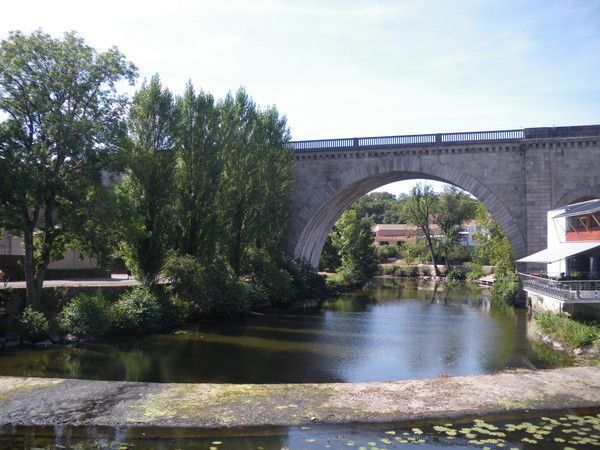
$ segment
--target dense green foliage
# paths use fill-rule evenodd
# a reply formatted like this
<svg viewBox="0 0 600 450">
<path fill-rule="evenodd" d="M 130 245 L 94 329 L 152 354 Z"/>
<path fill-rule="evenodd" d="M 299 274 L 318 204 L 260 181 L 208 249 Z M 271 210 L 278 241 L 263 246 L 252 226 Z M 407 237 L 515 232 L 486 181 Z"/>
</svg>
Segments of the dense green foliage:
<svg viewBox="0 0 600 450">
<path fill-rule="evenodd" d="M 495 266 L 495 273 L 497 278 L 506 275 L 514 274 L 515 270 L 515 264 L 514 259 L 509 241 L 499 224 L 493 220 L 483 205 L 480 205 L 476 214 L 478 219 L 487 232 L 485 233 L 479 233 L 476 237 L 477 244 L 475 248 L 475 261 L 481 264 L 490 264 Z"/>
<path fill-rule="evenodd" d="M 385 192 L 372 192 L 362 197 L 352 205 L 352 209 L 356 209 L 358 217 L 368 216 L 374 223 L 392 224 L 395 223 L 406 223 L 402 214 L 402 208 L 404 197 L 397 198 L 392 194 Z"/>
<path fill-rule="evenodd" d="M 123 333 L 137 333 L 149 330 L 160 328 L 172 318 L 172 306 L 168 299 L 161 295 L 158 291 L 154 290 L 147 286 L 139 286 L 123 294 L 116 303 L 112 305 L 111 311 L 112 319 L 112 326 L 115 331 Z"/>
<path fill-rule="evenodd" d="M 128 120 L 128 134 L 123 141 L 122 147 L 125 161 L 125 173 L 122 181 L 117 186 L 121 207 L 125 210 L 117 227 L 122 233 L 119 240 L 121 254 L 129 267 L 139 279 L 146 283 L 154 283 L 162 267 L 164 256 L 168 248 L 173 224 L 172 201 L 175 156 L 173 151 L 175 126 L 174 105 L 174 98 L 168 90 L 162 87 L 158 76 L 154 76 L 149 83 L 144 83 L 140 90 L 134 96 Z"/>
<path fill-rule="evenodd" d="M 237 314 L 249 308 L 253 301 L 253 296 L 250 291 L 252 287 L 238 279 L 227 264 L 221 259 L 217 259 L 209 265 L 203 265 L 196 257 L 189 255 L 172 255 L 167 259 L 162 272 L 169 279 L 169 284 L 164 287 L 177 306 L 180 318 L 186 320 L 209 316 Z"/>
<path fill-rule="evenodd" d="M 379 262 L 385 262 L 389 259 L 398 257 L 399 253 L 399 248 L 395 245 L 379 245 L 375 247 L 375 252 L 378 258 Z"/>
<path fill-rule="evenodd" d="M 373 246 L 374 236 L 371 230 L 372 222 L 367 216 L 359 217 L 354 209 L 349 209 L 343 213 L 341 217 L 336 224 L 335 231 L 331 234 L 333 246 L 337 249 L 341 259 L 341 264 L 338 270 L 342 280 L 345 284 L 353 286 L 362 286 L 377 273 L 377 257 L 374 252 Z"/>
<path fill-rule="evenodd" d="M 176 151 L 174 197 L 175 209 L 173 217 L 177 219 L 175 223 L 175 247 L 183 254 L 194 255 L 202 260 L 210 260 L 214 257 L 219 236 L 219 211 L 218 196 L 222 178 L 223 156 L 218 140 L 220 123 L 218 111 L 213 98 L 210 94 L 201 91 L 196 93 L 190 81 L 186 87 L 184 95 L 176 100 L 177 121 L 175 139 L 175 153 Z"/>
<path fill-rule="evenodd" d="M 462 268 L 456 267 L 448 271 L 447 275 L 446 276 L 447 280 L 453 282 L 460 282 L 466 280 L 466 273 Z"/>
<path fill-rule="evenodd" d="M 42 284 L 50 261 L 59 258 L 70 244 L 84 250 L 98 250 L 98 243 L 89 232 L 95 222 L 89 216 L 101 186 L 101 170 L 107 167 L 115 150 L 126 98 L 117 92 L 115 84 L 122 80 L 133 81 L 137 70 L 114 48 L 100 54 L 73 33 L 67 33 L 57 40 L 39 30 L 29 35 L 15 32 L 0 44 L 0 129 L 0 227 L 23 237 L 25 245 L 25 271 L 28 304 L 39 304 Z"/>
<path fill-rule="evenodd" d="M 143 84 L 130 101 L 114 87 L 121 80 L 133 82 L 137 71 L 115 48 L 99 54 L 73 33 L 57 40 L 39 31 L 28 36 L 15 32 L 0 45 L 0 109 L 6 118 L 0 124 L 0 172 L 7 175 L 0 178 L 0 228 L 25 237 L 28 304 L 39 303 L 44 275 L 50 261 L 61 258 L 67 248 L 77 249 L 104 262 L 118 256 L 146 286 L 126 295 L 113 308 L 115 328 L 135 332 L 157 325 L 165 305 L 157 286 L 163 270 L 174 283 L 167 288 L 182 316 L 189 318 L 206 315 L 238 313 L 254 306 L 289 303 L 303 296 L 325 296 L 324 281 L 310 267 L 286 257 L 282 244 L 288 217 L 287 199 L 292 187 L 292 154 L 287 145 L 291 136 L 285 120 L 274 107 L 260 108 L 242 88 L 217 102 L 210 94 L 196 91 L 190 81 L 179 98 L 162 85 L 157 74 Z M 78 297 L 65 308 L 62 322 L 66 329 L 79 333 L 99 334 L 105 323 L 90 324 L 89 316 L 107 309 L 99 297 Z M 103 169 L 111 173 L 109 187 L 101 184 Z"/>
<path fill-rule="evenodd" d="M 548 312 L 543 312 L 535 316 L 535 326 L 539 331 L 568 345 L 573 348 L 584 347 L 595 345 L 600 345 L 600 327 L 579 322 L 564 315 L 555 314 Z"/>
<path fill-rule="evenodd" d="M 518 277 L 514 274 L 508 273 L 496 277 L 495 281 L 491 287 L 491 291 L 494 298 L 509 304 L 512 304 L 519 291 L 519 282 Z"/>
<path fill-rule="evenodd" d="M 59 318 L 61 328 L 67 332 L 80 336 L 93 335 L 102 335 L 108 332 L 111 326 L 111 319 L 109 311 L 109 305 L 107 301 L 100 292 L 89 294 L 80 294 L 74 297 L 62 310 Z"/>
<path fill-rule="evenodd" d="M 46 338 L 50 327 L 49 322 L 44 313 L 35 309 L 29 304 L 22 313 L 19 319 L 20 330 L 23 338 L 33 341 L 38 341 Z"/>
<path fill-rule="evenodd" d="M 229 263 L 236 274 L 241 274 L 247 253 L 255 249 L 264 250 L 270 254 L 280 252 L 288 216 L 287 200 L 292 186 L 292 152 L 285 147 L 290 137 L 285 118 L 280 117 L 275 107 L 260 110 L 242 88 L 234 95 L 228 95 L 219 106 L 221 118 L 220 127 L 222 131 L 223 168 L 220 186 L 218 206 L 222 220 L 219 225 L 221 240 L 221 246 L 227 255 Z"/>
</svg>

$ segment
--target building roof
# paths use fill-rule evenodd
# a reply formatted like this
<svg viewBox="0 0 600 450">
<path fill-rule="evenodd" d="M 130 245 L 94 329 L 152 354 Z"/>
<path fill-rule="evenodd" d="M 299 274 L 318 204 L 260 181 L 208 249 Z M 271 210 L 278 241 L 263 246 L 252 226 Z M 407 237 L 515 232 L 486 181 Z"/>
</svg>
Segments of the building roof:
<svg viewBox="0 0 600 450">
<path fill-rule="evenodd" d="M 568 257 L 583 253 L 600 247 L 600 241 L 592 241 L 590 242 L 562 242 L 558 245 L 554 246 L 520 259 L 516 262 L 527 263 L 551 263 L 562 260 Z"/>
<path fill-rule="evenodd" d="M 576 216 L 594 213 L 600 211 L 600 199 L 596 199 L 569 205 L 564 207 L 565 211 L 553 217 L 555 218 Z"/>
</svg>

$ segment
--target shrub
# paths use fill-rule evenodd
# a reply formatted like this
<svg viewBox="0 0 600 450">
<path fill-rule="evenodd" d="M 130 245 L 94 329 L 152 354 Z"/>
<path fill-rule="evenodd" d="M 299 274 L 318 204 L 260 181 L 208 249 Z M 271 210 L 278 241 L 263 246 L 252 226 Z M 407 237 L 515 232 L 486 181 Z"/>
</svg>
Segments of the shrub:
<svg viewBox="0 0 600 450">
<path fill-rule="evenodd" d="M 407 277 L 408 275 L 408 269 L 398 265 L 396 265 L 395 268 L 395 275 L 399 277 Z"/>
<path fill-rule="evenodd" d="M 383 266 L 383 274 L 386 275 L 395 275 L 396 273 L 396 266 L 392 265 L 387 265 L 389 266 Z"/>
<path fill-rule="evenodd" d="M 600 327 L 579 322 L 564 315 L 555 314 L 548 312 L 542 312 L 535 317 L 535 325 L 538 330 L 565 343 L 573 348 L 589 346 L 600 340 Z"/>
<path fill-rule="evenodd" d="M 394 245 L 375 245 L 375 252 L 380 263 L 381 262 L 386 262 L 390 258 L 394 258 L 398 256 L 398 247 Z"/>
<path fill-rule="evenodd" d="M 407 276 L 410 277 L 415 278 L 419 276 L 419 267 L 417 266 L 412 266 L 407 269 Z"/>
<path fill-rule="evenodd" d="M 469 280 L 477 280 L 482 277 L 484 276 L 483 268 L 481 264 L 477 263 L 472 263 L 469 265 L 469 269 L 467 273 L 467 276 Z"/>
<path fill-rule="evenodd" d="M 135 288 L 123 294 L 115 304 L 111 307 L 112 326 L 117 332 L 136 333 L 151 329 L 159 329 L 169 317 L 169 308 L 167 301 L 147 286 L 143 285 Z"/>
<path fill-rule="evenodd" d="M 448 281 L 453 282 L 460 282 L 465 280 L 466 279 L 466 275 L 465 271 L 461 268 L 456 267 L 450 270 L 446 276 Z"/>
<path fill-rule="evenodd" d="M 163 273 L 169 278 L 170 282 L 166 288 L 166 292 L 171 295 L 178 314 L 181 319 L 188 320 L 201 317 L 238 314 L 248 309 L 266 295 L 262 292 L 262 288 L 250 282 L 245 282 L 238 279 L 223 259 L 219 258 L 212 261 L 210 265 L 204 265 L 196 258 L 189 255 L 183 256 L 172 256 L 167 259 L 163 268 Z"/>
<path fill-rule="evenodd" d="M 430 267 L 426 266 L 424 266 L 420 269 L 422 277 L 423 276 L 431 276 L 432 272 Z"/>
<path fill-rule="evenodd" d="M 100 292 L 92 294 L 80 294 L 74 297 L 62 310 L 59 318 L 61 327 L 66 331 L 78 335 L 101 335 L 106 333 L 110 329 L 111 323 L 110 310 L 108 302 Z"/>
<path fill-rule="evenodd" d="M 325 282 L 325 278 L 312 268 L 307 262 L 284 255 L 281 257 L 282 267 L 291 275 L 293 287 L 295 287 L 297 299 L 324 299 L 327 295 L 327 290 Z"/>
<path fill-rule="evenodd" d="M 49 322 L 43 313 L 35 309 L 29 304 L 23 311 L 19 319 L 19 323 L 22 337 L 34 341 L 38 341 L 46 338 L 49 330 Z"/>
<path fill-rule="evenodd" d="M 426 245 L 423 240 L 418 240 L 416 241 L 405 241 L 400 248 L 399 253 L 403 260 L 409 265 L 416 263 L 421 263 L 427 261 L 429 257 L 429 253 Z"/>
<path fill-rule="evenodd" d="M 511 303 L 515 298 L 518 293 L 519 289 L 519 283 L 517 277 L 513 274 L 508 275 L 504 275 L 496 278 L 494 283 L 491 288 L 493 298 L 503 301 L 507 303 Z"/>
<path fill-rule="evenodd" d="M 211 315 L 215 307 L 215 299 L 212 290 L 211 275 L 197 258 L 187 255 L 183 256 L 170 256 L 166 261 L 162 269 L 162 273 L 169 279 L 169 283 L 165 288 L 166 292 L 172 296 L 174 302 L 179 308 L 180 312 L 184 319 L 188 319 L 192 316 Z"/>
</svg>

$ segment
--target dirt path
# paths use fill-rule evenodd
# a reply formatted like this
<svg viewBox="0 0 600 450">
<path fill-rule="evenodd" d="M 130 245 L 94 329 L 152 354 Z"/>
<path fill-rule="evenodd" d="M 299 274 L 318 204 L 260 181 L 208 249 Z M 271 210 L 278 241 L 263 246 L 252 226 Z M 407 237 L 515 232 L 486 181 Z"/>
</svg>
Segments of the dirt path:
<svg viewBox="0 0 600 450">
<path fill-rule="evenodd" d="M 423 419 L 452 418 L 537 410 L 600 407 L 600 367 L 576 367 L 541 371 L 518 370 L 483 376 L 451 377 L 422 380 L 372 383 L 245 385 L 219 384 L 168 384 L 6 377 L 0 377 L 0 424 L 29 425 L 171 426 L 210 428 L 268 425 L 301 425 L 311 423 L 394 422 Z"/>
</svg>

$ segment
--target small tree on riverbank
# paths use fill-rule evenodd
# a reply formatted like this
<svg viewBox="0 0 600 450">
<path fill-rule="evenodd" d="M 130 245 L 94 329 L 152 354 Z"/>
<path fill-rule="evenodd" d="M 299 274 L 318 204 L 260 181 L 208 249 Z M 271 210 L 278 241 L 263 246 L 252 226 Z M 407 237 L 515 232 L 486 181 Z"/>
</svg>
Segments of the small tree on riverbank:
<svg viewBox="0 0 600 450">
<path fill-rule="evenodd" d="M 351 209 L 344 212 L 336 224 L 336 229 L 331 235 L 333 244 L 341 258 L 341 264 L 338 270 L 342 277 L 345 284 L 356 286 L 362 286 L 375 275 L 378 269 L 378 260 L 373 247 L 374 236 L 371 230 L 372 222 L 368 217 L 359 218 L 355 210 Z"/>
<path fill-rule="evenodd" d="M 76 240 L 82 230 L 80 218 L 93 208 L 94 194 L 101 186 L 101 170 L 106 167 L 116 147 L 116 137 L 127 98 L 116 91 L 115 84 L 123 79 L 132 83 L 136 75 L 136 68 L 115 48 L 100 53 L 90 47 L 74 33 L 66 33 L 61 39 L 55 39 L 39 30 L 28 36 L 16 31 L 0 44 L 0 111 L 5 118 L 0 124 L 0 226 L 23 237 L 25 248 L 25 275 L 28 304 L 39 304 L 41 297 L 42 286 L 48 265 L 53 260 L 60 259 L 70 241 Z M 81 238 L 76 246 L 86 250 L 88 242 Z"/>
<path fill-rule="evenodd" d="M 436 276 L 440 275 L 436 260 L 436 255 L 433 238 L 430 226 L 430 219 L 435 212 L 436 196 L 431 186 L 426 184 L 417 183 L 412 189 L 404 204 L 404 211 L 407 222 L 417 226 L 422 232 L 429 251 Z"/>
</svg>

